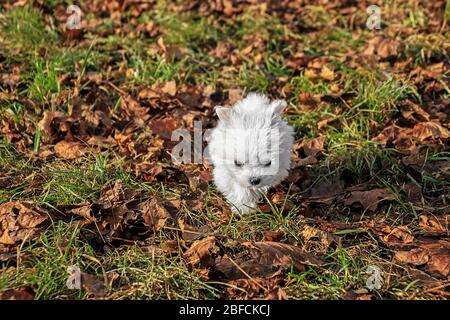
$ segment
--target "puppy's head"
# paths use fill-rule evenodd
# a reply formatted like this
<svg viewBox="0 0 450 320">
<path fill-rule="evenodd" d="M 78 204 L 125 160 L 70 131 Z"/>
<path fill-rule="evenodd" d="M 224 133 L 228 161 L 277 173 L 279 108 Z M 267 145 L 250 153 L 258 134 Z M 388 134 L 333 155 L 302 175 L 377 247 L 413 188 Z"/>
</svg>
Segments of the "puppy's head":
<svg viewBox="0 0 450 320">
<path fill-rule="evenodd" d="M 287 103 L 283 100 L 271 101 L 264 96 L 254 94 L 250 94 L 247 98 L 238 103 L 232 108 L 216 107 L 216 112 L 219 118 L 219 125 L 213 138 L 215 165 L 219 165 L 226 169 L 234 178 L 242 186 L 256 189 L 276 185 L 287 176 L 290 163 L 293 138 L 293 129 L 280 117 Z"/>
</svg>

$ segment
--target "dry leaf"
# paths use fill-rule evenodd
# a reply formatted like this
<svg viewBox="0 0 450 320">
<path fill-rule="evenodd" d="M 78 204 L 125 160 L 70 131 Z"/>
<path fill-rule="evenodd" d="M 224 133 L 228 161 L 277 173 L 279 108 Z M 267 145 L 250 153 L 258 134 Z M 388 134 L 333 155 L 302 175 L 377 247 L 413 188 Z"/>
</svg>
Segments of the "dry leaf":
<svg viewBox="0 0 450 320">
<path fill-rule="evenodd" d="M 69 142 L 64 140 L 59 142 L 54 146 L 54 148 L 57 156 L 68 160 L 72 160 L 77 159 L 83 156 L 87 151 L 87 150 L 84 146 L 77 142 Z"/>
<path fill-rule="evenodd" d="M 152 198 L 146 201 L 139 204 L 137 208 L 142 214 L 144 220 L 144 224 L 149 227 L 157 231 L 161 230 L 165 225 L 167 219 L 171 218 L 171 214 L 166 208 L 166 207 L 159 203 L 157 198 Z"/>
<path fill-rule="evenodd" d="M 279 241 L 284 235 L 284 233 L 280 231 L 275 232 L 273 231 L 266 231 L 264 234 L 264 240 L 267 241 Z"/>
<path fill-rule="evenodd" d="M 0 292 L 0 301 L 3 300 L 34 300 L 35 294 L 34 290 L 30 287 L 28 286 L 27 286 L 15 289 L 10 289 Z"/>
<path fill-rule="evenodd" d="M 360 203 L 364 209 L 372 211 L 376 210 L 378 205 L 381 201 L 388 200 L 392 200 L 394 199 L 392 195 L 388 190 L 379 188 L 378 189 L 374 189 L 367 191 L 353 191 L 347 199 L 345 199 L 344 205 L 348 206 L 356 203 Z"/>
<path fill-rule="evenodd" d="M 29 204 L 16 201 L 17 202 L 8 202 L 0 205 L 0 244 L 9 245 L 14 245 L 26 240 L 32 240 L 36 238 L 40 230 L 39 226 L 48 219 L 47 215 L 34 208 Z"/>
<path fill-rule="evenodd" d="M 55 112 L 45 111 L 43 115 L 43 118 L 39 121 L 38 126 L 38 127 L 41 131 L 43 141 L 48 142 L 52 136 L 53 135 L 53 131 L 51 125 L 55 118 L 61 118 L 65 115 L 62 112 L 58 111 Z"/>
<path fill-rule="evenodd" d="M 324 65 L 321 70 L 320 73 L 320 77 L 326 80 L 328 80 L 330 81 L 334 80 L 335 76 L 333 71 L 325 65 Z"/>
<path fill-rule="evenodd" d="M 396 41 L 382 37 L 383 36 L 377 36 L 369 40 L 367 49 L 363 53 L 363 55 L 376 55 L 381 58 L 386 58 L 397 55 L 397 50 L 398 44 Z"/>
<path fill-rule="evenodd" d="M 299 247 L 287 244 L 276 242 L 264 241 L 266 242 L 256 242 L 249 245 L 252 256 L 257 260 L 259 264 L 266 265 L 286 267 L 290 267 L 292 265 L 298 270 L 304 270 L 304 265 L 312 265 L 319 266 L 323 264 L 323 261 L 299 248 Z"/>
<path fill-rule="evenodd" d="M 209 226 L 205 225 L 197 227 L 189 224 L 185 223 L 183 219 L 179 218 L 181 219 L 178 219 L 178 224 L 182 232 L 182 239 L 188 242 L 191 241 L 196 240 L 205 236 L 210 230 Z"/>
<path fill-rule="evenodd" d="M 81 272 L 81 285 L 83 289 L 97 297 L 102 297 L 106 295 L 107 291 L 107 290 L 104 279 L 102 279 L 94 275 L 89 274 L 84 272 Z"/>
<path fill-rule="evenodd" d="M 429 260 L 429 256 L 426 250 L 420 248 L 416 248 L 409 251 L 399 251 L 395 253 L 395 259 L 401 262 L 405 263 L 409 263 L 415 265 L 421 265 L 426 264 Z"/>
<path fill-rule="evenodd" d="M 409 251 L 400 251 L 395 254 L 395 258 L 400 262 L 412 264 L 417 266 L 426 264 L 426 271 L 431 274 L 446 279 L 450 274 L 450 245 L 444 246 L 437 242 L 431 242 L 433 243 L 423 244 L 420 248 L 415 248 Z"/>
<path fill-rule="evenodd" d="M 431 216 L 421 215 L 419 218 L 419 226 L 428 234 L 436 236 L 442 236 L 449 235 L 450 217 L 447 215 L 443 217 L 435 217 Z"/>
<path fill-rule="evenodd" d="M 383 230 L 381 231 L 387 234 L 382 237 L 382 239 L 385 243 L 389 245 L 403 247 L 403 246 L 412 244 L 416 241 L 410 230 L 405 226 L 394 227 L 394 228 L 387 226 L 381 229 Z"/>
<path fill-rule="evenodd" d="M 172 136 L 173 131 L 174 131 L 179 128 L 177 120 L 173 117 L 165 117 L 167 118 L 157 119 L 153 119 L 151 120 L 149 125 L 152 131 L 160 136 L 165 139 L 170 140 Z"/>
<path fill-rule="evenodd" d="M 412 130 L 411 133 L 414 137 L 416 137 L 421 141 L 423 141 L 429 138 L 438 139 L 448 139 L 450 136 L 450 131 L 447 129 L 443 127 L 438 123 L 429 121 L 430 122 L 424 122 L 416 124 Z"/>
<path fill-rule="evenodd" d="M 176 83 L 173 79 L 172 81 L 165 82 L 165 84 L 162 88 L 162 92 L 169 94 L 171 96 L 175 96 L 177 92 Z"/>
<path fill-rule="evenodd" d="M 317 153 L 324 150 L 324 146 L 325 138 L 324 136 L 320 136 L 318 137 L 313 139 L 307 140 L 302 142 L 300 146 L 303 150 L 306 155 L 309 156 L 313 156 L 317 155 Z"/>
<path fill-rule="evenodd" d="M 203 239 L 195 241 L 188 250 L 184 253 L 183 257 L 191 266 L 195 266 L 199 265 L 203 266 L 212 265 L 213 261 L 212 256 L 216 251 L 215 247 L 216 239 L 214 236 L 209 236 Z"/>
<path fill-rule="evenodd" d="M 326 249 L 332 244 L 334 243 L 338 243 L 338 237 L 328 232 L 306 225 L 305 225 L 302 232 L 302 235 L 306 242 L 310 241 L 313 238 L 318 238 L 323 248 Z"/>
</svg>

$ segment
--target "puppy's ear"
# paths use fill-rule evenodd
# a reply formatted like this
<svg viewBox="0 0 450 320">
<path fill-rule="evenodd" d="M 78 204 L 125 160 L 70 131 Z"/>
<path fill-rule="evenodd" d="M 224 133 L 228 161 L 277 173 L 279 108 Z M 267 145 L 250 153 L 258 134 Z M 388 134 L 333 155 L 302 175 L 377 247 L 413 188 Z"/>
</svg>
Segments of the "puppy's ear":
<svg viewBox="0 0 450 320">
<path fill-rule="evenodd" d="M 233 109 L 228 107 L 216 106 L 215 109 L 215 111 L 217 115 L 221 122 L 222 122 L 225 124 L 229 124 L 234 113 Z"/>
<path fill-rule="evenodd" d="M 271 114 L 276 115 L 281 115 L 286 107 L 287 105 L 286 101 L 284 100 L 275 100 L 271 102 L 269 106 L 269 111 L 270 109 Z"/>
</svg>

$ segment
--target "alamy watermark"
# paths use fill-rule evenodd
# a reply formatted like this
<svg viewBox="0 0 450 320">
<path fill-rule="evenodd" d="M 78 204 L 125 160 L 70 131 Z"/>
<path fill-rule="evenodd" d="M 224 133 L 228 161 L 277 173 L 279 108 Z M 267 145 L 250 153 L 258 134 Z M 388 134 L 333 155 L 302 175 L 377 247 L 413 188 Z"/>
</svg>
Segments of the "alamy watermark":
<svg viewBox="0 0 450 320">
<path fill-rule="evenodd" d="M 377 29 L 377 30 L 381 29 L 381 9 L 379 6 L 375 5 L 370 5 L 366 10 L 366 11 L 369 16 L 367 19 L 366 23 L 366 27 L 370 30 Z"/>
<path fill-rule="evenodd" d="M 76 5 L 71 5 L 67 8 L 66 13 L 69 15 L 66 22 L 66 28 L 69 30 L 80 30 L 81 28 L 81 18 L 82 12 L 80 8 Z"/>
<path fill-rule="evenodd" d="M 68 289 L 73 289 L 77 290 L 81 289 L 81 271 L 78 265 L 72 265 L 67 268 L 68 277 L 66 283 Z"/>
<path fill-rule="evenodd" d="M 370 275 L 367 280 L 366 283 L 367 288 L 371 290 L 378 289 L 376 290 L 381 289 L 383 282 L 382 272 L 381 268 L 375 265 L 369 265 L 367 268 L 366 273 L 370 274 Z"/>
</svg>

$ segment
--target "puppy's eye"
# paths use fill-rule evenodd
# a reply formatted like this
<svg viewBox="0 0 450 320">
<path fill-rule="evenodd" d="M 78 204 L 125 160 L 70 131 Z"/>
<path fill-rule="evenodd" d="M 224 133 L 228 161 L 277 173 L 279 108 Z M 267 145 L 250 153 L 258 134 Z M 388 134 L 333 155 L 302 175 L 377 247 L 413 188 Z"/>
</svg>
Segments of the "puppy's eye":
<svg viewBox="0 0 450 320">
<path fill-rule="evenodd" d="M 267 161 L 269 162 L 263 163 L 264 168 L 265 167 L 269 167 L 271 165 L 271 161 Z"/>
<path fill-rule="evenodd" d="M 243 163 L 239 162 L 236 160 L 234 160 L 234 162 L 235 166 L 240 167 L 244 166 L 243 165 Z"/>
</svg>

